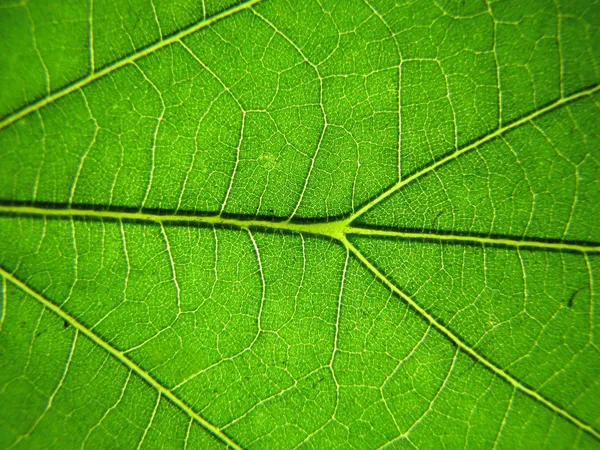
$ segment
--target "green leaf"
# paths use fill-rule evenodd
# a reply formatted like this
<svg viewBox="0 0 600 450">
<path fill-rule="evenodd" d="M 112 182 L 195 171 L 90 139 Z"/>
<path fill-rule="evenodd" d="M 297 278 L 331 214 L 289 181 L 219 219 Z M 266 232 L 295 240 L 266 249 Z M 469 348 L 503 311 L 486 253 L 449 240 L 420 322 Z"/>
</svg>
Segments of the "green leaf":
<svg viewBox="0 0 600 450">
<path fill-rule="evenodd" d="M 137 1 L 5 1 L 0 11 L 0 448 L 210 448 L 214 447 L 253 448 L 404 448 L 598 448 L 600 439 L 599 281 L 600 253 L 600 5 L 590 0 L 392 2 L 388 0 Z"/>
</svg>

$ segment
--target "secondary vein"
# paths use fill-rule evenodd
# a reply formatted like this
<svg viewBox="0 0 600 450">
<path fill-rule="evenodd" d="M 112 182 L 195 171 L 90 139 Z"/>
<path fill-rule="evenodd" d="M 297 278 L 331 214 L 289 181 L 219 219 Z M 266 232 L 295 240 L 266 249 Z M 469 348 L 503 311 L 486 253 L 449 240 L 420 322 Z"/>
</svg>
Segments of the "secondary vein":
<svg viewBox="0 0 600 450">
<path fill-rule="evenodd" d="M 597 439 L 600 439 L 600 433 L 590 425 L 583 422 L 564 409 L 547 399 L 534 390 L 526 386 L 507 372 L 497 366 L 463 341 L 448 328 L 436 320 L 433 316 L 393 283 L 381 272 L 348 240 L 344 240 L 344 244 L 349 251 L 382 282 L 397 295 L 401 298 L 428 322 L 445 336 L 452 342 L 462 351 L 484 366 L 493 373 L 503 379 L 515 388 L 537 401 L 549 409 L 560 415 L 579 428 Z"/>
<path fill-rule="evenodd" d="M 591 95 L 600 90 L 600 83 L 587 89 L 575 93 L 569 96 L 561 98 L 552 103 L 534 111 L 523 117 L 504 126 L 498 128 L 494 131 L 461 148 L 441 159 L 429 165 L 408 177 L 400 180 L 395 184 L 367 203 L 348 218 L 348 222 L 352 222 L 367 212 L 397 191 L 412 182 L 443 165 L 455 159 L 461 155 L 475 149 L 488 142 L 493 140 L 509 131 L 518 127 L 566 104 Z"/>
<path fill-rule="evenodd" d="M 262 0 L 249 0 L 233 7 L 225 10 L 207 19 L 195 23 L 164 39 L 158 41 L 110 64 L 106 66 L 102 69 L 91 73 L 89 75 L 43 97 L 36 101 L 9 114 L 0 121 L 0 131 L 15 122 L 69 94 L 82 88 L 91 83 L 160 49 L 179 41 L 201 29 L 213 24 L 240 11 L 248 9 L 260 2 Z"/>
<path fill-rule="evenodd" d="M 144 221 L 164 225 L 164 223 L 195 223 L 216 226 L 227 226 L 245 230 L 259 228 L 302 234 L 310 234 L 332 238 L 342 243 L 360 262 L 397 295 L 405 301 L 433 326 L 463 351 L 516 388 L 565 418 L 584 431 L 599 439 L 600 433 L 565 410 L 548 400 L 532 389 L 526 386 L 462 341 L 458 336 L 448 329 L 393 283 L 381 272 L 346 238 L 350 235 L 360 235 L 414 239 L 427 239 L 495 245 L 577 251 L 585 253 L 600 253 L 600 246 L 588 246 L 569 242 L 552 243 L 488 237 L 466 236 L 370 229 L 350 226 L 346 220 L 331 222 L 309 223 L 299 223 L 253 219 L 243 219 L 225 218 L 221 216 L 191 216 L 119 211 L 68 208 L 62 209 L 45 208 L 30 206 L 12 206 L 0 205 L 0 215 L 5 214 L 64 217 L 74 217 L 98 219 Z M 229 438 L 217 428 L 207 422 L 146 372 L 125 356 L 125 354 L 115 349 L 62 310 L 0 267 L 0 274 L 51 309 L 119 359 L 210 431 L 224 440 Z"/>
<path fill-rule="evenodd" d="M 139 376 L 147 383 L 158 391 L 160 396 L 164 396 L 177 406 L 185 413 L 195 420 L 210 433 L 232 448 L 241 450 L 241 447 L 220 429 L 211 423 L 196 412 L 169 389 L 164 386 L 149 373 L 143 369 L 132 360 L 128 358 L 125 354 L 111 345 L 81 323 L 68 313 L 33 289 L 0 266 L 0 277 L 9 281 L 20 289 L 67 322 L 77 330 L 83 334 L 96 344 L 102 348 Z"/>
</svg>

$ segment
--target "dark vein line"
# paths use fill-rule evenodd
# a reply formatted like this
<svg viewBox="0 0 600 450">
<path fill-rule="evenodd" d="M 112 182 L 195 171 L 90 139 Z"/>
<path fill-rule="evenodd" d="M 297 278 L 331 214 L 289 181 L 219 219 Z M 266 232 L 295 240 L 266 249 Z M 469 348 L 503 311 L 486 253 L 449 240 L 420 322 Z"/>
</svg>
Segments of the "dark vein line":
<svg viewBox="0 0 600 450">
<path fill-rule="evenodd" d="M 119 220 L 160 224 L 205 225 L 229 227 L 240 229 L 266 229 L 324 236 L 339 240 L 343 239 L 344 223 L 340 222 L 324 222 L 306 223 L 282 221 L 256 218 L 246 218 L 224 217 L 220 215 L 187 215 L 180 212 L 176 214 L 160 214 L 152 212 L 104 210 L 96 209 L 58 208 L 21 205 L 3 205 L 0 201 L 0 217 L 4 215 L 23 216 L 36 216 L 62 218 L 98 219 L 103 220 Z"/>
<path fill-rule="evenodd" d="M 521 239 L 507 236 L 494 236 L 466 235 L 451 233 L 443 233 L 428 231 L 423 231 L 419 232 L 355 227 L 348 226 L 345 230 L 345 234 L 350 235 L 359 235 L 375 237 L 395 237 L 407 239 L 442 242 L 487 245 L 505 247 L 509 247 L 564 251 L 572 251 L 584 253 L 600 253 L 600 246 L 596 243 L 583 243 L 571 241 L 551 241 L 537 240 L 525 238 Z"/>
<path fill-rule="evenodd" d="M 528 237 L 465 235 L 427 231 L 418 232 L 350 226 L 346 221 L 320 222 L 307 223 L 265 218 L 264 219 L 245 217 L 224 217 L 220 215 L 206 215 L 178 213 L 174 214 L 137 211 L 95 209 L 89 206 L 85 209 L 68 207 L 54 206 L 4 205 L 0 201 L 0 216 L 25 216 L 67 219 L 82 219 L 121 220 L 156 224 L 207 225 L 229 227 L 240 229 L 258 229 L 307 234 L 326 237 L 341 241 L 350 235 L 436 241 L 470 245 L 488 245 L 515 248 L 525 248 L 555 251 L 568 251 L 586 253 L 600 253 L 600 244 L 574 241 L 546 241 Z"/>
</svg>

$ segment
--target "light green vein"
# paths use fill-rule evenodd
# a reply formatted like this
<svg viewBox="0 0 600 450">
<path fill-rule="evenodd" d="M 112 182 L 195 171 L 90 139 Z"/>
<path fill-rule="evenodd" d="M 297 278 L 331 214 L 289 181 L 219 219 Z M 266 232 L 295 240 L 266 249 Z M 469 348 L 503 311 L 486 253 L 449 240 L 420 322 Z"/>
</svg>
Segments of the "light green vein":
<svg viewBox="0 0 600 450">
<path fill-rule="evenodd" d="M 600 83 L 594 86 L 558 100 L 546 106 L 536 110 L 521 118 L 504 126 L 498 128 L 494 131 L 478 139 L 474 142 L 461 148 L 441 159 L 427 166 L 421 170 L 406 178 L 400 180 L 395 184 L 367 203 L 359 209 L 348 218 L 348 222 L 352 222 L 383 201 L 397 191 L 410 183 L 443 165 L 457 158 L 461 155 L 475 149 L 488 142 L 493 140 L 507 132 L 541 116 L 566 104 L 591 95 L 600 90 Z"/>
<path fill-rule="evenodd" d="M 195 23 L 164 39 L 158 41 L 110 64 L 102 69 L 76 81 L 10 114 L 0 121 L 0 130 L 53 102 L 72 93 L 101 78 L 137 60 L 155 52 L 160 49 L 179 41 L 203 28 L 211 25 L 223 19 L 243 10 L 248 9 L 260 2 L 262 0 L 250 0 L 223 11 L 209 18 Z"/>
<path fill-rule="evenodd" d="M 351 251 L 357 259 L 391 290 L 400 297 L 415 310 L 434 327 L 450 340 L 461 350 L 470 356 L 479 363 L 483 365 L 496 375 L 503 379 L 515 388 L 537 401 L 554 412 L 560 415 L 582 430 L 588 433 L 597 439 L 600 439 L 600 433 L 591 426 L 583 422 L 572 415 L 564 409 L 543 397 L 536 391 L 524 385 L 518 380 L 502 369 L 494 364 L 464 342 L 449 329 L 435 319 L 428 311 L 423 308 L 393 283 L 381 272 L 348 240 L 344 239 L 343 242 L 347 249 Z"/>
<path fill-rule="evenodd" d="M 596 438 L 600 438 L 600 434 L 594 429 L 573 416 L 568 412 L 540 395 L 488 360 L 466 344 L 396 286 L 384 275 L 351 243 L 347 239 L 346 235 L 360 235 L 424 239 L 502 245 L 560 250 L 568 250 L 584 252 L 599 252 L 600 248 L 569 243 L 549 243 L 508 239 L 406 232 L 369 229 L 349 226 L 346 220 L 333 222 L 309 223 L 294 223 L 286 221 L 277 222 L 267 220 L 226 218 L 219 216 L 196 216 L 157 214 L 138 212 L 74 209 L 57 209 L 28 206 L 12 206 L 0 205 L 0 213 L 50 217 L 87 218 L 143 221 L 160 224 L 167 222 L 174 223 L 192 223 L 229 226 L 241 229 L 261 228 L 298 233 L 325 236 L 339 241 L 356 256 L 358 260 L 395 293 L 403 299 L 430 323 L 462 350 L 519 390 L 538 401 Z M 145 379 L 168 397 L 175 396 L 122 354 L 98 338 L 90 331 L 79 325 L 81 330 L 99 340 L 105 348 L 138 373 L 142 372 Z M 13 282 L 45 304 L 51 305 L 57 313 L 71 322 L 72 318 L 67 316 L 64 312 L 0 268 L 0 274 L 4 273 Z M 178 399 L 173 401 L 191 415 L 196 414 Z M 197 415 L 193 415 L 203 426 L 205 421 Z M 216 428 L 209 424 L 204 426 L 212 432 Z"/>
<path fill-rule="evenodd" d="M 0 205 L 0 214 L 67 218 L 82 218 L 137 221 L 161 224 L 167 223 L 200 224 L 219 226 L 227 226 L 243 229 L 268 229 L 286 232 L 316 235 L 330 238 L 340 241 L 344 241 L 347 235 L 375 236 L 394 238 L 428 240 L 484 245 L 494 245 L 521 248 L 528 248 L 545 250 L 576 251 L 584 253 L 600 253 L 600 246 L 593 244 L 588 245 L 566 241 L 560 242 L 545 242 L 533 240 L 502 237 L 467 236 L 429 232 L 411 232 L 363 228 L 349 225 L 347 220 L 327 222 L 303 223 L 271 220 L 226 218 L 218 215 L 210 216 L 174 214 L 155 214 L 151 213 L 69 208 L 51 208 L 17 205 Z"/>
<path fill-rule="evenodd" d="M 147 372 L 130 359 L 122 352 L 111 345 L 82 324 L 69 314 L 10 273 L 0 266 L 0 276 L 4 279 L 9 281 L 67 322 L 77 330 L 82 333 L 92 341 L 118 360 L 124 365 L 130 369 L 158 391 L 159 395 L 163 395 L 180 408 L 185 413 L 195 420 L 210 433 L 232 448 L 241 450 L 241 447 L 217 427 L 206 420 L 185 403 L 170 390 L 164 386 Z"/>
</svg>

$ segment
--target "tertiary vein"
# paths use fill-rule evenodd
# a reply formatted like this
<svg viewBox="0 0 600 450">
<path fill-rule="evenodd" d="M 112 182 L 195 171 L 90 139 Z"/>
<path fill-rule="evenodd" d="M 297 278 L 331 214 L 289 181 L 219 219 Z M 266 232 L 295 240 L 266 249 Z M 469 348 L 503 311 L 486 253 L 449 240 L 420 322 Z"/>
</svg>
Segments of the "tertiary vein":
<svg viewBox="0 0 600 450">
<path fill-rule="evenodd" d="M 91 73 L 87 76 L 82 78 L 55 91 L 9 114 L 0 121 L 0 131 L 4 128 L 55 101 L 72 93 L 109 74 L 142 58 L 174 43 L 179 42 L 184 38 L 223 19 L 243 10 L 248 9 L 260 2 L 262 0 L 250 0 L 236 5 L 208 18 L 194 23 L 184 28 L 178 32 L 168 37 L 161 39 L 126 56 L 113 62 L 102 69 Z"/>
<path fill-rule="evenodd" d="M 230 447 L 236 449 L 241 449 L 241 447 L 220 429 L 211 423 L 195 411 L 175 394 L 132 360 L 124 353 L 116 348 L 89 329 L 60 307 L 33 289 L 14 275 L 0 266 L 0 278 L 7 280 L 36 300 L 43 306 L 57 315 L 111 355 L 120 362 L 134 372 L 159 392 L 159 396 L 163 396 L 172 402 L 209 432 Z"/>
<path fill-rule="evenodd" d="M 517 389 L 566 419 L 584 431 L 599 439 L 600 433 L 591 426 L 581 421 L 562 408 L 525 385 L 474 349 L 440 322 L 398 287 L 348 240 L 349 236 L 357 235 L 380 236 L 390 238 L 450 240 L 483 244 L 494 244 L 508 246 L 577 251 L 587 253 L 600 253 L 600 246 L 588 246 L 571 243 L 548 243 L 533 241 L 522 241 L 505 238 L 493 238 L 378 230 L 351 226 L 346 220 L 333 222 L 307 223 L 298 223 L 287 221 L 276 222 L 267 220 L 253 219 L 227 218 L 220 216 L 194 216 L 118 211 L 68 208 L 58 209 L 29 206 L 12 206 L 0 205 L 0 215 L 7 214 L 65 218 L 95 219 L 100 220 L 139 221 L 156 224 L 162 227 L 166 224 L 191 224 L 230 227 L 247 230 L 256 229 L 267 229 L 300 234 L 310 234 L 337 240 L 386 286 L 410 306 L 431 325 L 444 335 L 462 351 Z M 213 433 L 224 439 L 229 439 L 222 432 L 197 414 L 170 391 L 122 353 L 100 338 L 61 309 L 0 267 L 0 275 L 12 282 L 69 322 L 120 360 Z"/>
</svg>

